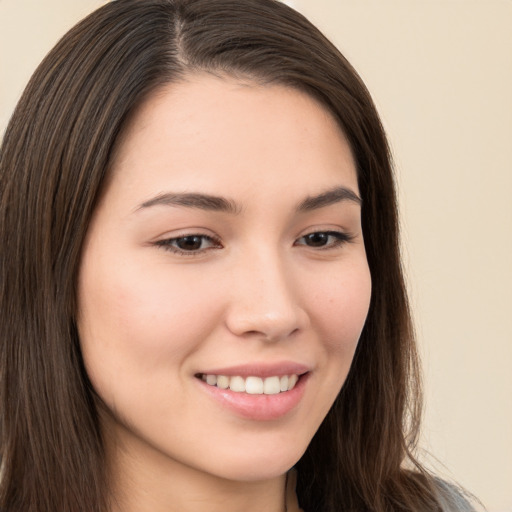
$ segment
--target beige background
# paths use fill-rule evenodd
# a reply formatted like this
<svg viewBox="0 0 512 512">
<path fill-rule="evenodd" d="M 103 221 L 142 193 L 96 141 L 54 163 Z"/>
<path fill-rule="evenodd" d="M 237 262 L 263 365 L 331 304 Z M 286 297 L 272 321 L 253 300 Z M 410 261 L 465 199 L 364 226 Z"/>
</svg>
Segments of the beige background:
<svg viewBox="0 0 512 512">
<path fill-rule="evenodd" d="M 286 2 L 303 12 L 332 38 L 356 67 L 373 94 L 389 134 L 396 160 L 403 217 L 403 243 L 411 294 L 424 361 L 427 399 L 423 446 L 439 460 L 433 464 L 446 476 L 454 478 L 478 495 L 491 512 L 512 512 L 512 0 L 291 0 Z M 97 0 L 0 0 L 0 132 L 4 128 L 16 101 L 35 66 L 55 42 L 74 22 L 104 2 Z"/>
</svg>

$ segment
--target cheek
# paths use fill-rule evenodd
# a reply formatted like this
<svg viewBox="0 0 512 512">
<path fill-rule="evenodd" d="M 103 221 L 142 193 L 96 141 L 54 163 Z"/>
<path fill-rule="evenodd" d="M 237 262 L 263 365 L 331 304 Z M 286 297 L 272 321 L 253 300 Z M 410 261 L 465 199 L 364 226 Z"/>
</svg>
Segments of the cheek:
<svg viewBox="0 0 512 512">
<path fill-rule="evenodd" d="M 208 283 L 201 282 L 193 284 L 177 273 L 170 277 L 163 272 L 153 274 L 147 269 L 109 265 L 110 272 L 102 272 L 99 266 L 83 267 L 79 297 L 80 311 L 78 324 L 84 361 L 91 381 L 100 385 L 100 381 L 131 380 L 130 387 L 140 377 L 141 382 L 148 377 L 156 379 L 158 375 L 169 372 L 169 363 L 174 365 L 174 374 L 179 377 L 179 371 L 184 360 L 197 349 L 204 337 L 212 328 L 215 318 Z"/>
<path fill-rule="evenodd" d="M 365 260 L 360 260 L 349 266 L 344 266 L 342 271 L 322 277 L 316 293 L 313 294 L 313 303 L 316 304 L 314 317 L 316 322 L 316 327 L 320 332 L 327 354 L 348 369 L 352 361 L 353 356 L 368 313 L 371 295 L 371 279 L 369 270 Z"/>
</svg>

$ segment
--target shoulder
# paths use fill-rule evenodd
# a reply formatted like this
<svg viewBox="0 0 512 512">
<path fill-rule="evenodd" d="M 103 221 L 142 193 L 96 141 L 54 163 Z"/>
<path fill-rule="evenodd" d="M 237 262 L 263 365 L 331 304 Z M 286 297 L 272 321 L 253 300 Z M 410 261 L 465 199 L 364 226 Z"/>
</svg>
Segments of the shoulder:
<svg viewBox="0 0 512 512">
<path fill-rule="evenodd" d="M 471 503 L 473 497 L 462 489 L 453 484 L 447 482 L 441 479 L 436 478 L 436 482 L 438 494 L 438 498 L 443 512 L 476 512 L 476 510 Z"/>
</svg>

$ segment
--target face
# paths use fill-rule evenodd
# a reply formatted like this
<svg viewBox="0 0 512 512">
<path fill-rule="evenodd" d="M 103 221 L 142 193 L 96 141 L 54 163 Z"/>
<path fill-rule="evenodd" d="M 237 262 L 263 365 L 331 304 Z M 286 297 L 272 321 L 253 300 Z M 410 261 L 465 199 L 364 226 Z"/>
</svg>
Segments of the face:
<svg viewBox="0 0 512 512">
<path fill-rule="evenodd" d="M 354 162 L 347 142 L 332 116 L 310 96 L 283 86 L 264 86 L 199 75 L 156 92 L 138 111 L 119 145 L 108 184 L 94 215 L 86 239 L 80 268 L 78 325 L 85 367 L 104 408 L 101 424 L 134 460 L 157 461 L 161 466 L 239 481 L 263 480 L 283 474 L 300 458 L 344 383 L 368 311 L 371 285 L 361 228 L 359 194 Z"/>
</svg>

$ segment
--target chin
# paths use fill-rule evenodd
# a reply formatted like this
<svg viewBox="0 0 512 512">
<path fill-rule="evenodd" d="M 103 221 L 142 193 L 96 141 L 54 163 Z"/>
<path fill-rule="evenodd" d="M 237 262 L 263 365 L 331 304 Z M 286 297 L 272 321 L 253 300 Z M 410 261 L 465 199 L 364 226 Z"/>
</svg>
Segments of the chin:
<svg viewBox="0 0 512 512">
<path fill-rule="evenodd" d="M 302 456 L 306 449 L 307 445 L 292 444 L 289 438 L 277 447 L 271 447 L 265 450 L 255 442 L 255 445 L 247 449 L 239 448 L 236 452 L 218 459 L 222 463 L 215 469 L 219 477 L 229 480 L 244 482 L 252 482 L 269 480 L 287 473 L 298 461 Z"/>
</svg>

